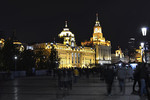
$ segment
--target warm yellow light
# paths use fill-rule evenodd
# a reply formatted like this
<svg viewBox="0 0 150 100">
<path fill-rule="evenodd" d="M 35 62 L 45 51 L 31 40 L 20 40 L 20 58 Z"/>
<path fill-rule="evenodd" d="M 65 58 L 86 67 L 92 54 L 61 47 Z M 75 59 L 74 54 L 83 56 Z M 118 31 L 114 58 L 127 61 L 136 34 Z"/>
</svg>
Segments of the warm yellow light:
<svg viewBox="0 0 150 100">
<path fill-rule="evenodd" d="M 13 42 L 13 44 L 23 44 L 20 42 Z"/>
</svg>

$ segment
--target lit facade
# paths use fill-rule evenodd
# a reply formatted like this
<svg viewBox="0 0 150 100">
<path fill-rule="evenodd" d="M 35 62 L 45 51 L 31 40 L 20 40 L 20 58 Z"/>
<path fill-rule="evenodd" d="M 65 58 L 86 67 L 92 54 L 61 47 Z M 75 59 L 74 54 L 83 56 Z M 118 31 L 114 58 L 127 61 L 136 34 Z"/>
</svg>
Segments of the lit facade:
<svg viewBox="0 0 150 100">
<path fill-rule="evenodd" d="M 93 46 L 95 48 L 96 56 L 96 64 L 110 64 L 111 62 L 111 43 L 110 41 L 106 41 L 104 37 L 103 38 L 102 27 L 101 28 L 100 23 L 98 19 L 98 13 L 96 16 L 96 22 L 94 28 L 93 35 L 94 36 L 90 38 L 90 41 L 81 42 L 81 45 L 84 46 Z"/>
<path fill-rule="evenodd" d="M 142 48 L 143 47 L 139 46 L 139 49 L 136 49 L 135 60 L 135 62 L 142 62 L 142 57 L 143 53 Z"/>
<path fill-rule="evenodd" d="M 120 47 L 119 49 L 115 51 L 116 56 L 119 56 L 119 58 L 123 58 L 124 57 L 124 53 L 123 55 L 122 51 Z"/>
<path fill-rule="evenodd" d="M 112 63 L 119 63 L 117 62 L 121 61 L 125 63 L 128 63 L 129 62 L 129 58 L 126 54 L 125 56 L 121 49 L 119 46 L 118 50 L 115 51 L 115 54 L 112 54 L 111 57 L 112 61 L 111 59 Z"/>
<path fill-rule="evenodd" d="M 4 45 L 4 41 L 6 41 L 4 39 L 0 39 L 0 47 L 1 49 Z"/>
<path fill-rule="evenodd" d="M 17 50 L 20 50 L 18 51 L 23 52 L 24 51 L 24 47 L 22 43 L 18 41 L 14 41 L 13 44 Z M 0 48 L 2 48 L 4 46 L 5 42 L 5 40 L 4 39 L 0 39 Z"/>
<path fill-rule="evenodd" d="M 21 52 L 23 52 L 25 48 L 24 47 L 22 43 L 17 41 L 14 41 L 13 43 L 16 49 L 20 51 Z"/>
<path fill-rule="evenodd" d="M 75 41 L 75 37 L 73 33 L 71 32 L 67 26 L 67 22 L 66 21 L 65 27 L 62 32 L 58 35 L 59 37 L 64 39 L 63 43 L 57 43 L 51 44 L 53 43 L 42 43 L 34 45 L 34 49 L 37 50 L 39 49 L 37 48 L 42 48 L 47 50 L 50 53 L 52 46 L 53 45 L 58 52 L 58 57 L 59 55 L 60 61 L 59 68 L 66 68 L 75 67 L 79 67 L 83 68 L 84 67 L 88 67 L 86 66 L 90 67 L 90 64 L 95 64 L 95 50 L 93 48 L 89 47 L 87 47 L 77 46 Z"/>
</svg>

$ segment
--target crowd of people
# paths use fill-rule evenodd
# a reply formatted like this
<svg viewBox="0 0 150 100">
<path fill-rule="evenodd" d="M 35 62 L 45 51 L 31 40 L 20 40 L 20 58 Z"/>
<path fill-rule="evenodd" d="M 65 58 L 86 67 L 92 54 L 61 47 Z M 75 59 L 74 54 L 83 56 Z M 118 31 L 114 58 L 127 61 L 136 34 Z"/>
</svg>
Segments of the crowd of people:
<svg viewBox="0 0 150 100">
<path fill-rule="evenodd" d="M 132 94 L 137 94 L 141 97 L 146 96 L 149 98 L 150 79 L 150 65 L 145 63 L 141 63 L 137 64 L 136 68 L 134 69 L 129 65 L 122 63 L 121 65 L 117 66 L 113 64 L 105 65 L 100 67 L 88 68 L 80 68 L 58 69 L 57 71 L 58 81 L 58 85 L 59 89 L 64 89 L 68 90 L 69 88 L 71 91 L 72 87 L 72 84 L 76 84 L 78 82 L 78 78 L 84 76 L 88 79 L 89 77 L 89 75 L 96 76 L 100 76 L 100 80 L 101 80 L 105 81 L 107 88 L 107 94 L 108 96 L 112 95 L 112 87 L 114 80 L 118 80 L 119 84 L 120 92 L 123 96 L 125 93 L 125 83 L 126 81 L 133 82 Z M 136 87 L 135 89 L 137 83 L 138 83 L 138 91 Z"/>
<path fill-rule="evenodd" d="M 140 63 L 138 64 L 137 65 L 135 69 L 134 69 L 129 65 L 130 66 L 126 66 L 126 64 L 122 64 L 121 66 L 117 66 L 117 67 L 113 65 L 108 65 L 105 69 L 104 74 L 104 78 L 107 85 L 107 95 L 111 95 L 111 90 L 114 79 L 118 79 L 120 90 L 120 92 L 123 96 L 125 93 L 125 82 L 128 81 L 133 81 L 132 95 L 133 94 L 137 94 L 142 98 L 146 96 L 149 98 L 150 94 L 149 96 L 150 92 L 149 94 L 150 90 L 149 92 L 150 84 L 150 65 L 145 63 Z M 138 83 L 138 90 L 135 89 L 136 83 Z"/>
</svg>

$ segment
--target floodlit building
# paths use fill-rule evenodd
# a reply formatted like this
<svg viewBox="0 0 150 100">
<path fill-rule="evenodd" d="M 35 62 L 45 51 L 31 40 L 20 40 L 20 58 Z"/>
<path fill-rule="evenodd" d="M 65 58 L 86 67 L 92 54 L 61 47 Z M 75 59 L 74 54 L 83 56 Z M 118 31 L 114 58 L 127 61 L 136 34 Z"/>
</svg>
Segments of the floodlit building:
<svg viewBox="0 0 150 100">
<path fill-rule="evenodd" d="M 0 47 L 1 49 L 4 45 L 4 41 L 6 41 L 4 39 L 0 39 Z"/>
<path fill-rule="evenodd" d="M 143 47 L 139 46 L 139 49 L 136 49 L 135 60 L 135 62 L 142 62 L 142 57 L 143 53 L 142 48 Z"/>
<path fill-rule="evenodd" d="M 116 56 L 119 56 L 119 58 L 123 58 L 124 56 L 124 55 L 120 47 L 119 48 L 119 49 L 115 51 Z"/>
<path fill-rule="evenodd" d="M 81 42 L 81 45 L 84 46 L 91 46 L 95 48 L 96 55 L 96 59 L 94 60 L 96 60 L 96 64 L 110 64 L 111 62 L 111 42 L 107 40 L 105 40 L 104 36 L 103 38 L 102 28 L 98 19 L 98 14 L 96 14 L 96 22 L 94 28 L 93 37 L 90 38 L 90 41 Z"/>
<path fill-rule="evenodd" d="M 24 47 L 22 43 L 16 40 L 14 41 L 13 42 L 14 47 L 15 45 L 15 49 L 20 50 L 18 51 L 22 52 L 24 51 Z M 4 46 L 5 42 L 5 40 L 4 39 L 0 39 L 0 48 L 2 48 Z"/>
<path fill-rule="evenodd" d="M 116 53 L 111 55 L 112 61 L 111 59 L 112 63 L 116 63 L 120 61 L 125 62 L 123 63 L 128 63 L 129 62 L 129 58 L 126 54 L 125 56 L 121 49 L 119 46 L 118 50 L 117 50 L 114 52 Z"/>
<path fill-rule="evenodd" d="M 13 44 L 17 50 L 20 50 L 18 51 L 23 52 L 25 48 L 24 47 L 22 43 L 18 41 L 14 41 Z"/>
<path fill-rule="evenodd" d="M 75 67 L 79 67 L 83 68 L 84 67 L 88 67 L 86 66 L 90 67 L 91 64 L 95 64 L 95 51 L 94 49 L 90 47 L 86 47 L 78 46 L 76 45 L 75 38 L 74 34 L 70 31 L 67 25 L 67 21 L 65 24 L 65 27 L 62 32 L 58 35 L 59 37 L 64 39 L 63 43 L 45 43 L 35 44 L 34 46 L 34 50 L 38 50 L 39 48 L 41 49 L 45 49 L 50 53 L 52 46 L 53 45 L 57 51 L 58 53 L 58 57 L 59 55 L 60 61 L 59 68 L 66 68 Z"/>
</svg>

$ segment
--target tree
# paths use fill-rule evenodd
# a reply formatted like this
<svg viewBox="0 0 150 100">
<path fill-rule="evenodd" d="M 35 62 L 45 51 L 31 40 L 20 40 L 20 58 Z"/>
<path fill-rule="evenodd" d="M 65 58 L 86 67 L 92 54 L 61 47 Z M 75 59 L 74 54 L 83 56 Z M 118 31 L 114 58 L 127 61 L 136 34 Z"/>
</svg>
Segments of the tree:
<svg viewBox="0 0 150 100">
<path fill-rule="evenodd" d="M 35 67 L 35 55 L 33 51 L 31 50 L 26 50 L 22 52 L 20 58 L 19 63 L 19 67 L 21 67 L 17 69 L 22 70 L 26 70 L 28 75 L 30 75 L 32 72 L 32 68 Z"/>
<path fill-rule="evenodd" d="M 47 50 L 40 48 L 40 50 L 39 48 L 37 52 L 36 50 L 35 57 L 36 61 L 36 65 L 37 69 L 46 69 L 47 67 L 48 54 L 49 54 Z"/>
<path fill-rule="evenodd" d="M 60 60 L 59 56 L 58 58 L 58 53 L 56 49 L 55 49 L 53 45 L 52 46 L 51 51 L 48 61 L 49 65 L 49 69 L 54 69 L 58 68 Z"/>
<path fill-rule="evenodd" d="M 3 58 L 1 58 L 3 62 L 4 69 L 2 70 L 8 70 L 6 71 L 14 70 L 14 62 L 15 48 L 13 44 L 13 40 L 10 38 L 6 40 L 4 46 L 1 51 L 1 57 Z"/>
<path fill-rule="evenodd" d="M 1 48 L 0 51 L 0 71 L 4 71 L 5 67 L 4 66 L 3 56 Z"/>
</svg>

